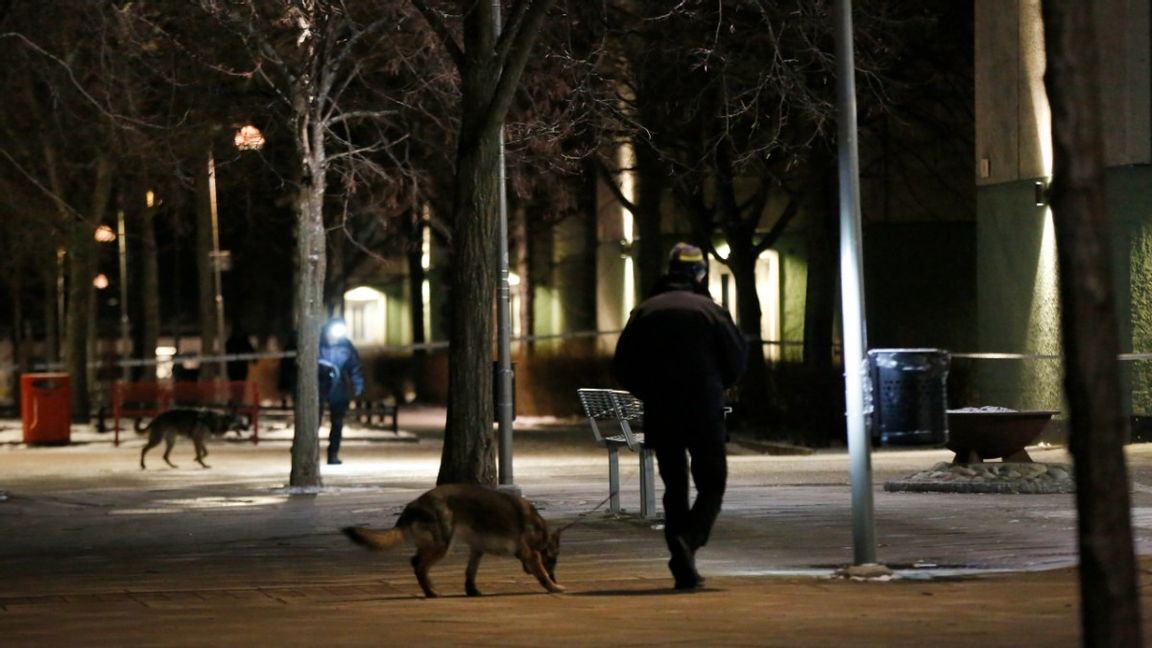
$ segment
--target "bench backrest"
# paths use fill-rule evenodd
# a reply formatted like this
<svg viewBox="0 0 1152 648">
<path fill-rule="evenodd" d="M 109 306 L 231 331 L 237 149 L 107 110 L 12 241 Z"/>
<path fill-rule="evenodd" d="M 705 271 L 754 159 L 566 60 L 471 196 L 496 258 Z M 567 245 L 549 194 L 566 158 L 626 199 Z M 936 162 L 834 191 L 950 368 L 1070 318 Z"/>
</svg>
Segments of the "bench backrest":
<svg viewBox="0 0 1152 648">
<path fill-rule="evenodd" d="M 619 428 L 629 448 L 635 451 L 639 450 L 640 442 L 632 430 L 631 423 L 642 424 L 643 412 L 643 403 L 627 391 L 607 389 L 581 388 L 577 391 L 587 418 L 598 443 L 604 445 L 606 441 L 599 428 L 598 422 L 605 421 L 615 423 Z"/>
</svg>

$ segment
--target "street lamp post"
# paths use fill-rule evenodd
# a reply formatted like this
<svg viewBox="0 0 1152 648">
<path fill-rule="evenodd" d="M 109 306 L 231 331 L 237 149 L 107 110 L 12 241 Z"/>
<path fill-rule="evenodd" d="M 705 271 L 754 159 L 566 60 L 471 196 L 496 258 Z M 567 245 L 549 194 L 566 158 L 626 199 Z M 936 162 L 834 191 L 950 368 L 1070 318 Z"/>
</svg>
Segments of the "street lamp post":
<svg viewBox="0 0 1152 648">
<path fill-rule="evenodd" d="M 840 217 L 840 254 L 843 344 L 843 362 L 845 377 L 846 415 L 851 468 L 854 565 L 868 565 L 876 562 L 873 500 L 872 499 L 870 443 L 864 412 L 864 374 L 863 365 L 867 346 L 861 249 L 861 228 L 855 80 L 852 34 L 851 0 L 836 0 L 834 7 L 837 70 Z"/>
<path fill-rule="evenodd" d="M 499 201 L 498 240 L 499 279 L 497 305 L 497 338 L 498 354 L 496 378 L 497 382 L 496 389 L 497 397 L 496 410 L 499 434 L 498 481 L 501 488 L 515 491 L 519 490 L 514 483 L 512 461 L 512 429 L 514 416 L 513 393 L 513 382 L 510 347 L 511 337 L 508 232 L 504 133 L 502 125 L 499 134 L 498 161 L 498 197 Z M 502 28 L 500 0 L 492 0 L 492 10 L 495 36 L 499 37 Z"/>
<path fill-rule="evenodd" d="M 208 155 L 208 177 L 209 199 L 212 243 L 212 254 L 211 258 L 213 273 L 215 313 L 216 319 L 216 334 L 213 340 L 213 355 L 223 356 L 224 314 L 224 305 L 222 293 L 221 258 L 219 243 L 219 238 L 216 185 L 214 156 L 210 147 Z M 222 378 L 226 376 L 225 363 L 222 357 L 219 362 L 218 377 Z"/>
<path fill-rule="evenodd" d="M 216 334 L 213 340 L 212 353 L 219 358 L 218 377 L 222 379 L 226 377 L 226 363 L 224 356 L 225 317 L 222 290 L 222 273 L 228 253 L 221 251 L 218 220 L 216 172 L 213 150 L 209 146 L 208 157 L 208 178 L 209 204 L 212 246 L 211 259 L 213 274 L 214 304 L 215 308 Z M 233 136 L 234 146 L 240 151 L 260 150 L 266 142 L 262 133 L 255 125 L 247 124 L 240 127 Z"/>
</svg>

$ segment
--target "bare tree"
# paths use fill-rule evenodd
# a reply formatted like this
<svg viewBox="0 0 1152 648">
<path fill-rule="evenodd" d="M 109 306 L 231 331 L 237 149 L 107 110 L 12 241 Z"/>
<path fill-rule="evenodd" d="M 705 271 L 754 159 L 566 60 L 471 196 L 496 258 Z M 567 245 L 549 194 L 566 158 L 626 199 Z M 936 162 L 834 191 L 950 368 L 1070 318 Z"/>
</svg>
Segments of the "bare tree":
<svg viewBox="0 0 1152 648">
<path fill-rule="evenodd" d="M 428 0 L 411 0 L 428 22 L 457 68 L 460 85 L 460 123 L 457 143 L 454 198 L 452 208 L 453 241 L 450 280 L 454 306 L 450 322 L 449 395 L 445 441 L 438 483 L 463 482 L 495 485 L 496 479 L 491 364 L 493 336 L 493 308 L 497 275 L 496 234 L 498 211 L 498 156 L 501 127 L 552 0 L 515 0 L 507 14 L 504 30 L 497 30 L 495 9 L 500 3 L 459 0 L 452 3 L 461 22 L 456 30 L 445 13 Z"/>
<path fill-rule="evenodd" d="M 1045 83 L 1053 115 L 1054 170 L 1051 197 L 1059 266 L 1066 395 L 1069 404 L 1070 448 L 1075 461 L 1080 561 L 1083 640 L 1086 646 L 1142 646 L 1141 615 L 1130 514 L 1129 479 L 1123 450 L 1126 428 L 1120 396 L 1118 324 L 1111 266 L 1111 238 L 1106 202 L 1096 34 L 1092 4 L 1070 0 L 1046 0 L 1042 3 L 1047 61 Z"/>
<path fill-rule="evenodd" d="M 72 378 L 72 407 L 75 420 L 86 421 L 91 410 L 89 377 L 93 294 L 94 228 L 103 221 L 111 201 L 116 170 L 124 147 L 123 131 L 147 125 L 125 101 L 133 82 L 122 73 L 130 57 L 115 35 L 114 20 L 103 3 L 70 2 L 60 12 L 61 20 L 43 21 L 33 6 L 9 7 L 5 12 L 0 39 L 4 52 L 9 93 L 4 104 L 5 126 L 0 135 L 0 154 L 7 162 L 4 172 L 14 181 L 45 197 L 63 226 L 68 265 L 65 365 Z"/>
<path fill-rule="evenodd" d="M 218 39 L 213 43 L 219 48 L 216 58 L 184 41 L 179 45 L 196 52 L 228 78 L 260 80 L 274 100 L 267 106 L 288 121 L 296 154 L 295 201 L 297 248 L 296 314 L 298 337 L 296 410 L 290 486 L 310 489 L 321 484 L 318 462 L 319 397 L 316 371 L 320 330 L 325 316 L 324 290 L 328 248 L 325 209 L 330 174 L 339 168 L 344 187 L 358 174 L 384 174 L 371 158 L 388 147 L 388 135 L 376 126 L 393 112 L 394 107 L 364 102 L 372 85 L 364 77 L 387 68 L 382 63 L 391 52 L 383 39 L 386 29 L 396 28 L 402 17 L 373 3 L 338 0 L 293 0 L 286 2 L 200 0 L 196 5 L 223 30 L 229 40 Z"/>
</svg>

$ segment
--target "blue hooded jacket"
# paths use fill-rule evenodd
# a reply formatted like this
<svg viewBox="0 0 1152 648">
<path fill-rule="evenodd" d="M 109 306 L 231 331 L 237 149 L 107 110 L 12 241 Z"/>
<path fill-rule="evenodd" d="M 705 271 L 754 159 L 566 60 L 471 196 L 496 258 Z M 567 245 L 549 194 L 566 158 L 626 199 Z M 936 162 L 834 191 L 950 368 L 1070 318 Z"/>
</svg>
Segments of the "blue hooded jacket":
<svg viewBox="0 0 1152 648">
<path fill-rule="evenodd" d="M 319 388 L 321 397 L 330 402 L 346 402 L 363 394 L 364 380 L 358 353 L 348 338 L 343 337 L 331 345 L 328 340 L 328 333 L 333 325 L 344 323 L 338 318 L 327 322 L 322 331 L 319 349 Z"/>
</svg>

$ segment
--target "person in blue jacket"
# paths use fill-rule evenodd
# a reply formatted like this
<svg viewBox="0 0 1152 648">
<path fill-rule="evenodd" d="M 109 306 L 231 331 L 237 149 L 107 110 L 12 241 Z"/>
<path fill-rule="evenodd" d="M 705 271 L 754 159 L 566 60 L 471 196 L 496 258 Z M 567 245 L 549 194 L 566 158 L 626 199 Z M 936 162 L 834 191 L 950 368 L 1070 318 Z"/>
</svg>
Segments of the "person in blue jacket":
<svg viewBox="0 0 1152 648">
<path fill-rule="evenodd" d="M 728 437 L 724 420 L 724 391 L 735 384 L 747 366 L 748 344 L 727 311 L 714 302 L 707 292 L 707 264 L 701 248 L 681 242 L 671 250 L 668 273 L 659 281 L 651 296 L 634 309 L 617 343 L 613 365 L 615 375 L 620 384 L 643 402 L 645 444 L 653 449 L 664 486 L 665 538 L 672 558 L 668 563 L 678 590 L 698 589 L 703 582 L 695 567 L 695 552 L 706 544 L 722 504 L 727 478 L 726 445 Z M 695 502 L 690 502 L 689 477 L 697 490 Z"/>
<path fill-rule="evenodd" d="M 352 398 L 358 398 L 363 393 L 364 381 L 358 352 L 347 336 L 347 326 L 342 318 L 336 317 L 329 320 L 322 329 L 319 351 L 319 387 L 321 420 L 326 403 L 328 408 L 330 422 L 327 464 L 338 465 L 342 463 L 339 456 L 344 418 Z"/>
</svg>

